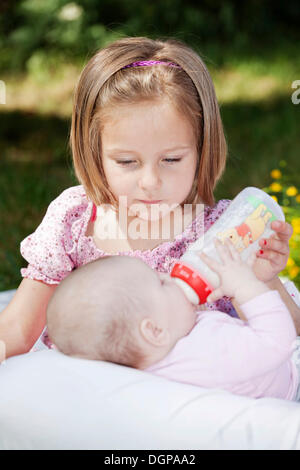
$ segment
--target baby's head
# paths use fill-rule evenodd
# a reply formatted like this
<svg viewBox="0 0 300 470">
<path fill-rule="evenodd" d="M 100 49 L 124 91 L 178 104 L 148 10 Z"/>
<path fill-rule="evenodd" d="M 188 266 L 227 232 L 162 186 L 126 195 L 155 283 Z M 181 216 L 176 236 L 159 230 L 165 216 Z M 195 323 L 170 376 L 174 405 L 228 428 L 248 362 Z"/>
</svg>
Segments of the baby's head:
<svg viewBox="0 0 300 470">
<path fill-rule="evenodd" d="M 139 259 L 127 256 L 109 256 L 87 264 L 73 271 L 57 288 L 49 303 L 47 311 L 47 320 L 49 335 L 58 350 L 68 355 L 90 359 L 107 361 L 142 369 L 147 367 L 161 359 L 170 351 L 179 339 L 190 332 L 196 322 L 196 309 L 187 299 L 183 292 L 169 275 L 152 270 L 149 266 Z"/>
</svg>

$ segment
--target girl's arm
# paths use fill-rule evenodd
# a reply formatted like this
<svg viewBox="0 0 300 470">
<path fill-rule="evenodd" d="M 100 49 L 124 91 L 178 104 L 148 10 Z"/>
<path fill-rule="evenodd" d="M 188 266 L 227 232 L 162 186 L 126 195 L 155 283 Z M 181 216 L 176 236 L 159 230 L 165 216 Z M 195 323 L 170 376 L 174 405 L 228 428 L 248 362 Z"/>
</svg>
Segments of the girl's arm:
<svg viewBox="0 0 300 470">
<path fill-rule="evenodd" d="M 266 283 L 269 288 L 273 290 L 277 290 L 290 313 L 294 323 L 296 329 L 297 335 L 300 335 L 300 309 L 297 305 L 293 300 L 290 294 L 288 293 L 280 279 L 277 276 L 274 280 L 267 282 Z"/>
<path fill-rule="evenodd" d="M 46 311 L 49 301 L 59 282 L 67 276 L 75 267 L 73 259 L 69 253 L 74 246 L 76 237 L 73 231 L 73 222 L 78 222 L 81 217 L 81 223 L 85 222 L 84 215 L 88 205 L 85 193 L 81 186 L 75 186 L 65 190 L 55 199 L 51 202 L 42 221 L 35 231 L 24 239 L 20 245 L 20 250 L 23 257 L 28 263 L 27 267 L 22 269 L 21 273 L 24 278 L 11 302 L 0 314 L 0 345 L 3 349 L 3 341 L 5 344 L 7 357 L 28 352 L 42 333 L 46 323 Z"/>
<path fill-rule="evenodd" d="M 291 316 L 298 336 L 300 335 L 300 307 L 296 304 L 280 279 L 277 277 L 276 279 L 265 283 L 271 290 L 277 290 L 280 295 L 282 300 L 289 311 Z M 232 299 L 231 302 L 239 317 L 242 321 L 248 321 L 240 308 L 240 304 L 235 300 L 237 299 Z"/>
<path fill-rule="evenodd" d="M 259 242 L 261 249 L 257 254 L 258 257 L 254 266 L 254 270 L 256 277 L 266 283 L 270 289 L 277 290 L 290 313 L 292 318 L 298 335 L 300 335 L 300 309 L 287 291 L 277 275 L 286 267 L 289 255 L 289 241 L 293 233 L 293 228 L 289 223 L 282 221 L 273 221 L 271 224 L 271 228 L 276 232 L 267 239 L 261 239 Z"/>
<path fill-rule="evenodd" d="M 4 341 L 6 358 L 28 352 L 35 343 L 41 334 L 46 324 L 46 311 L 48 303 L 57 286 L 45 284 L 39 281 L 24 278 L 21 283 L 9 305 L 0 314 L 0 340 Z"/>
<path fill-rule="evenodd" d="M 280 279 L 278 277 L 273 280 L 265 283 L 267 287 L 272 290 L 277 290 L 280 295 L 282 300 L 289 311 L 294 323 L 298 337 L 300 334 L 300 309 L 294 301 L 289 293 L 284 286 Z M 244 321 L 248 321 L 240 308 L 240 305 L 235 298 L 231 300 L 233 306 L 237 313 L 240 319 Z"/>
</svg>

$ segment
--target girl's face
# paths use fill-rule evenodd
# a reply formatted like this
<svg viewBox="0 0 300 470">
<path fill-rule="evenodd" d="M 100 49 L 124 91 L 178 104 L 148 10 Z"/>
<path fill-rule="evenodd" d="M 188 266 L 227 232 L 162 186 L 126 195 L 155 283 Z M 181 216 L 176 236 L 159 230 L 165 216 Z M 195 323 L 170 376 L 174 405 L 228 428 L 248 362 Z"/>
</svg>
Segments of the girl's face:
<svg viewBox="0 0 300 470">
<path fill-rule="evenodd" d="M 197 146 L 192 127 L 186 118 L 176 111 L 174 107 L 165 100 L 161 102 L 142 103 L 120 108 L 117 112 L 113 112 L 105 123 L 101 134 L 103 167 L 109 187 L 118 201 L 120 196 L 126 196 L 124 205 L 128 208 L 133 205 L 137 205 L 149 215 L 145 217 L 149 219 L 155 205 L 155 211 L 159 207 L 163 207 L 163 213 L 166 214 L 166 204 L 172 209 L 184 201 L 189 194 L 194 180 L 197 163 Z M 142 214 L 131 208 L 131 215 Z"/>
</svg>

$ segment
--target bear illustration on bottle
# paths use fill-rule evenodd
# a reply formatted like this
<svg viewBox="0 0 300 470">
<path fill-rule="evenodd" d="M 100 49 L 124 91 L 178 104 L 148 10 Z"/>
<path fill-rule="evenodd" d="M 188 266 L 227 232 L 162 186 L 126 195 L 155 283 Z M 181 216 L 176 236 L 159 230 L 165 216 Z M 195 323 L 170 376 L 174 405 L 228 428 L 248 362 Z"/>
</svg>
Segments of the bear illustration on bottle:
<svg viewBox="0 0 300 470">
<path fill-rule="evenodd" d="M 237 226 L 229 228 L 217 234 L 217 238 L 224 244 L 225 239 L 229 238 L 235 246 L 238 251 L 241 252 L 251 244 L 255 242 L 264 232 L 267 224 L 271 217 L 272 217 L 272 213 L 268 209 L 266 205 L 260 204 L 245 220 L 243 223 Z"/>
</svg>

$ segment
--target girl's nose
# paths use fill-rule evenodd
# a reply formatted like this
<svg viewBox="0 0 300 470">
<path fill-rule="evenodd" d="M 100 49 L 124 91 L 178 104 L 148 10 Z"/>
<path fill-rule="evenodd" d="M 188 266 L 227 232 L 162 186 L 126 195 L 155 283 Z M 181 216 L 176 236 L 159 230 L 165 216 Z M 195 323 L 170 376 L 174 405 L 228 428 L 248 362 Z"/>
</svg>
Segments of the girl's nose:
<svg viewBox="0 0 300 470">
<path fill-rule="evenodd" d="M 140 188 L 145 191 L 146 194 L 151 194 L 151 197 L 155 197 L 157 195 L 152 193 L 159 189 L 161 182 L 159 174 L 157 170 L 146 168 L 140 178 L 139 183 Z"/>
</svg>

